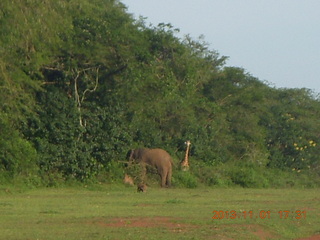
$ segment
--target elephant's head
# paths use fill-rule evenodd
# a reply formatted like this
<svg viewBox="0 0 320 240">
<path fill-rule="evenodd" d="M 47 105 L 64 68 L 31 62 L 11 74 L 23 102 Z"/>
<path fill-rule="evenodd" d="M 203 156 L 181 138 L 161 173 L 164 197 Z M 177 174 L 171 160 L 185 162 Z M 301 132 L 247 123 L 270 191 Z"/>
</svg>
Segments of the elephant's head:
<svg viewBox="0 0 320 240">
<path fill-rule="evenodd" d="M 128 151 L 126 155 L 126 159 L 130 162 L 134 161 L 133 160 L 133 157 L 134 149 L 132 149 Z"/>
<path fill-rule="evenodd" d="M 127 154 L 127 158 L 129 161 L 129 163 L 133 163 L 134 162 L 139 163 L 142 159 L 143 155 L 145 154 L 148 149 L 144 148 L 139 148 L 137 149 L 133 149 L 129 150 Z"/>
</svg>

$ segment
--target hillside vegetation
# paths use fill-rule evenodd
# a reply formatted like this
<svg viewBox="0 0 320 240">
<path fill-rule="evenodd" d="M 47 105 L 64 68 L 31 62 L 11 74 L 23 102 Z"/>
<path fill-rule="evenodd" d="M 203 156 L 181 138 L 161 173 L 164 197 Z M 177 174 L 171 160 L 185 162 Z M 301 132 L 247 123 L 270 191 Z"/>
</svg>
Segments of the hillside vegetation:
<svg viewBox="0 0 320 240">
<path fill-rule="evenodd" d="M 1 0 L 0 8 L 0 183 L 19 178 L 32 184 L 52 184 L 70 179 L 85 181 L 103 178 L 114 180 L 123 177 L 123 167 L 120 161 L 124 161 L 128 150 L 138 146 L 163 148 L 172 154 L 177 164 L 183 157 L 185 149 L 184 141 L 191 140 L 191 171 L 185 174 L 176 169 L 173 180 L 176 185 L 193 187 L 200 183 L 210 185 L 231 185 L 236 184 L 246 187 L 293 186 L 319 186 L 319 172 L 320 102 L 316 94 L 306 89 L 276 89 L 264 83 L 241 68 L 225 66 L 226 57 L 211 49 L 201 38 L 196 40 L 187 35 L 183 40 L 177 37 L 178 30 L 169 24 L 147 25 L 143 19 L 134 20 L 121 2 L 113 0 Z"/>
</svg>

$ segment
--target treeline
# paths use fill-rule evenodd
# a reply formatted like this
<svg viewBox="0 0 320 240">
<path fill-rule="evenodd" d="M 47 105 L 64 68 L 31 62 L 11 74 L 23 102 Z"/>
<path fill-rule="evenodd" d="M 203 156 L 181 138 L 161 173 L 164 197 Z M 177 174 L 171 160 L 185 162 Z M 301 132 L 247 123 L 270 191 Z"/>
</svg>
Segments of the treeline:
<svg viewBox="0 0 320 240">
<path fill-rule="evenodd" d="M 135 21 L 121 2 L 114 0 L 79 0 L 75 1 L 55 0 L 1 0 L 0 8 L 0 182 L 20 177 L 30 182 L 52 184 L 58 180 L 76 179 L 82 181 L 96 179 L 100 174 L 112 180 L 122 177 L 123 169 L 120 161 L 124 161 L 128 149 L 136 147 L 160 147 L 169 151 L 177 163 L 184 155 L 184 142 L 189 139 L 192 143 L 191 154 L 191 172 L 184 175 L 176 169 L 175 184 L 194 186 L 198 181 L 210 185 L 224 185 L 237 184 L 248 187 L 258 187 L 294 185 L 297 179 L 302 179 L 303 185 L 312 186 L 319 184 L 319 169 L 320 105 L 319 98 L 312 92 L 306 89 L 274 89 L 240 68 L 224 66 L 227 58 L 210 49 L 202 39 L 195 40 L 188 36 L 183 39 L 176 37 L 177 29 L 167 23 L 149 27 L 142 19 Z"/>
</svg>

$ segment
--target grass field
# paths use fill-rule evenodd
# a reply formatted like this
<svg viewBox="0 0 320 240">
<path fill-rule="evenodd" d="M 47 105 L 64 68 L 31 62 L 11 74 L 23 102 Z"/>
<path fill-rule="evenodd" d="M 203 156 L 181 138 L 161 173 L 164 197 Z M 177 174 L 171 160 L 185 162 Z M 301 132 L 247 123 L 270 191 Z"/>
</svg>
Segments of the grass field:
<svg viewBox="0 0 320 240">
<path fill-rule="evenodd" d="M 78 239 L 220 239 L 316 239 L 320 238 L 320 198 L 319 189 L 245 189 L 241 188 L 225 189 L 200 188 L 196 189 L 172 189 L 149 188 L 146 193 L 137 193 L 135 188 L 116 185 L 101 185 L 84 188 L 77 187 L 69 188 L 21 190 L 14 188 L 0 187 L 0 239 Z M 279 211 L 291 211 L 286 217 L 287 212 L 282 212 L 282 220 Z M 216 213 L 213 211 L 224 211 L 224 215 Z M 301 217 L 294 211 L 301 211 Z M 215 217 L 223 219 L 211 219 Z"/>
</svg>

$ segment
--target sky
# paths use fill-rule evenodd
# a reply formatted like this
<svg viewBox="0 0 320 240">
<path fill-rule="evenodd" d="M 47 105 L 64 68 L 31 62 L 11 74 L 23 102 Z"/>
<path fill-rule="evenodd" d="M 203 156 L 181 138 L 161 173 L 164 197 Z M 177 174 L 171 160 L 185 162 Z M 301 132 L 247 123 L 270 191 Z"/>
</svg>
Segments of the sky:
<svg viewBox="0 0 320 240">
<path fill-rule="evenodd" d="M 308 88 L 316 93 L 320 93 L 320 0 L 120 0 L 128 8 L 127 12 L 132 14 L 136 18 L 142 16 L 146 18 L 146 23 L 156 26 L 160 23 L 169 23 L 180 30 L 178 37 L 182 37 L 188 34 L 196 40 L 200 35 L 204 35 L 204 39 L 209 45 L 211 50 L 215 50 L 222 56 L 229 56 L 225 66 L 243 67 L 248 73 L 273 87 L 280 88 Z"/>
</svg>

